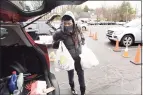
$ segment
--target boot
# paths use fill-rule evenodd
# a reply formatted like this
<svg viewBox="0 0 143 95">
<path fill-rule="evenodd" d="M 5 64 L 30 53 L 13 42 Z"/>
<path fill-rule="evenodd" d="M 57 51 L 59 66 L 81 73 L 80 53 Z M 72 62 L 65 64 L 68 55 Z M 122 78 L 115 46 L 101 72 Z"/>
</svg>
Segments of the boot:
<svg viewBox="0 0 143 95">
<path fill-rule="evenodd" d="M 85 87 L 80 87 L 81 95 L 85 95 Z"/>
</svg>

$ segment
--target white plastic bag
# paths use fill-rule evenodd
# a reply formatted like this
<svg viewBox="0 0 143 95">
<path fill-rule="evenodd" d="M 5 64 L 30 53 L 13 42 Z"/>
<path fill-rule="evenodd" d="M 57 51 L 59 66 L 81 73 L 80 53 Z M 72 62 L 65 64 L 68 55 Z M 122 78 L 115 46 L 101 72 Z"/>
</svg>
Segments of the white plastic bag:
<svg viewBox="0 0 143 95">
<path fill-rule="evenodd" d="M 90 50 L 92 49 L 90 49 L 85 45 L 83 46 L 82 47 L 82 54 L 80 54 L 81 60 L 81 65 L 83 69 L 87 69 L 93 67 L 94 67 L 99 64 L 99 62 L 97 58 L 93 52 Z"/>
<path fill-rule="evenodd" d="M 68 71 L 74 69 L 74 61 L 72 57 L 67 49 L 62 41 L 60 41 L 59 47 L 56 52 L 56 58 L 54 63 L 55 65 L 55 71 L 59 71 L 64 70 Z"/>
</svg>

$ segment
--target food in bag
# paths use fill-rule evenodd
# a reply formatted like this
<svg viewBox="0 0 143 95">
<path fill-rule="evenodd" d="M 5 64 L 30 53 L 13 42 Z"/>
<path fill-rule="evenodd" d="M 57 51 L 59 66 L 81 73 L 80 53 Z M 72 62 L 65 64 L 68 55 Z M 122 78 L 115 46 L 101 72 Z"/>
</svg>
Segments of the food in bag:
<svg viewBox="0 0 143 95">
<path fill-rule="evenodd" d="M 55 70 L 57 71 L 64 70 L 68 71 L 74 69 L 74 61 L 72 57 L 67 49 L 62 41 L 60 41 L 59 47 L 56 52 L 56 58 L 54 63 L 55 65 Z"/>
</svg>

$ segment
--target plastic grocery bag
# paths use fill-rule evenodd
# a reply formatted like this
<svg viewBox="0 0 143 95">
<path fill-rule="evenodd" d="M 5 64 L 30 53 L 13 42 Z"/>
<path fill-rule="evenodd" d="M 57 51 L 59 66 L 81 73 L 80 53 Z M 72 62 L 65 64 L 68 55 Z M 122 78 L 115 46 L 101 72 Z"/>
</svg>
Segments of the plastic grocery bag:
<svg viewBox="0 0 143 95">
<path fill-rule="evenodd" d="M 67 49 L 62 41 L 60 41 L 59 46 L 59 47 L 56 52 L 56 58 L 54 63 L 55 65 L 55 71 L 59 71 L 64 70 L 68 71 L 74 69 L 74 61 L 72 57 Z"/>
<path fill-rule="evenodd" d="M 82 47 L 82 54 L 80 54 L 81 60 L 81 65 L 83 69 L 86 69 L 97 66 L 99 63 L 98 59 L 97 58 L 94 53 L 93 53 L 91 49 L 90 49 L 85 45 L 83 46 Z"/>
</svg>

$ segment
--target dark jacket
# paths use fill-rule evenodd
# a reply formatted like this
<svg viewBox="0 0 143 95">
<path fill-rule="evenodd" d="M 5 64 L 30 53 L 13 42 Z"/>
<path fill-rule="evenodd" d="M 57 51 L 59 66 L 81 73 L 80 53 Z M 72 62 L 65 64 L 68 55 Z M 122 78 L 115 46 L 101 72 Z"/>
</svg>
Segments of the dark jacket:
<svg viewBox="0 0 143 95">
<path fill-rule="evenodd" d="M 84 44 L 84 40 L 85 40 L 83 35 L 81 31 L 81 28 L 75 24 L 75 23 L 74 21 L 75 26 L 74 33 L 73 35 L 68 35 L 64 32 L 62 28 L 58 29 L 54 35 L 53 34 L 53 39 L 55 42 L 61 40 L 63 41 L 66 47 L 69 51 L 72 57 L 75 58 L 80 55 L 82 51 L 81 52 L 82 48 L 81 50 L 81 45 Z M 78 44 L 75 44 L 75 39 L 74 39 L 77 35 L 78 40 Z M 70 13 L 69 17 L 70 15 L 73 19 L 75 21 L 73 17 L 73 15 L 72 17 Z"/>
</svg>

